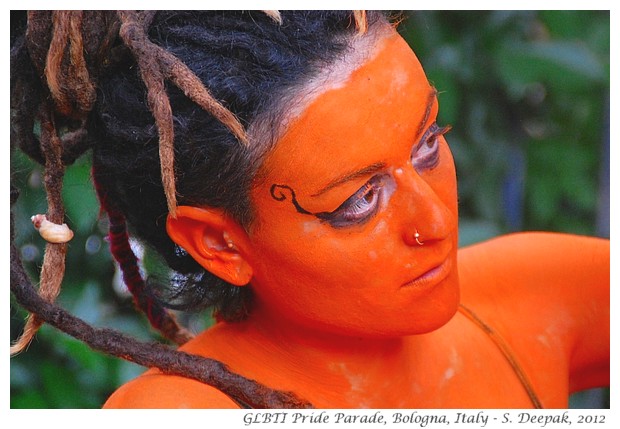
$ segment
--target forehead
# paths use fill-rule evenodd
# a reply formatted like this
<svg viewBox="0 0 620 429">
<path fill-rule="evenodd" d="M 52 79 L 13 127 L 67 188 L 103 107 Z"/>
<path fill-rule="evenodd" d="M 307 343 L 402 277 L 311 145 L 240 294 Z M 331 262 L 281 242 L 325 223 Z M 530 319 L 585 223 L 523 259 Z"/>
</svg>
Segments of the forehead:
<svg viewBox="0 0 620 429">
<path fill-rule="evenodd" d="M 431 88 L 418 60 L 405 41 L 396 32 L 375 42 L 368 59 L 350 73 L 345 81 L 330 85 L 310 102 L 290 124 L 264 162 L 268 183 L 284 183 L 296 189 L 303 188 L 309 192 L 313 189 L 320 189 L 331 178 L 341 173 L 367 167 L 378 162 L 384 162 L 394 147 L 402 141 L 415 139 L 418 125 L 424 115 Z"/>
</svg>

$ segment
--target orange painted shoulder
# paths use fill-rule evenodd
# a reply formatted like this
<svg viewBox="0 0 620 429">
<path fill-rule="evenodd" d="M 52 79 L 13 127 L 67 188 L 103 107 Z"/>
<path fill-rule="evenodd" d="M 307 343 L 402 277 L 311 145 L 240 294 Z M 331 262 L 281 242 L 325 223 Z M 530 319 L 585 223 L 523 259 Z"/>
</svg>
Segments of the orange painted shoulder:
<svg viewBox="0 0 620 429">
<path fill-rule="evenodd" d="M 523 298 L 523 294 L 541 296 L 546 294 L 556 300 L 582 298 L 584 284 L 609 285 L 610 247 L 609 240 L 568 234 L 541 232 L 528 232 L 504 235 L 485 242 L 466 247 L 459 251 L 459 271 L 463 288 L 463 299 L 497 299 L 497 292 L 503 292 L 511 298 Z M 604 290 L 609 287 L 598 287 Z M 561 296 L 554 295 L 561 292 Z"/>
<path fill-rule="evenodd" d="M 610 257 L 610 242 L 606 239 L 555 233 L 519 233 L 500 237 L 462 249 L 459 253 L 459 275 L 461 282 L 462 302 L 498 331 L 507 340 L 541 389 L 552 384 L 543 375 L 565 371 L 569 383 L 564 389 L 572 392 L 587 388 L 609 385 Z"/>
<path fill-rule="evenodd" d="M 215 409 L 240 408 L 237 404 L 225 394 L 210 386 L 194 380 L 177 376 L 167 375 L 152 371 L 150 371 L 127 383 L 114 392 L 106 402 L 103 408 L 123 408 L 138 409 L 157 408 L 161 409 L 188 408 L 208 408 Z"/>
</svg>

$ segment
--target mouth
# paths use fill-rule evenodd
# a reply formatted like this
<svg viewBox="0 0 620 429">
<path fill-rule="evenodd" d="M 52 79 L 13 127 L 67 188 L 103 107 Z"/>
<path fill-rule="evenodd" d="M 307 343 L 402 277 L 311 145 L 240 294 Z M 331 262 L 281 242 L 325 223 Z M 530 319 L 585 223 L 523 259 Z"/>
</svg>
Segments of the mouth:
<svg viewBox="0 0 620 429">
<path fill-rule="evenodd" d="M 452 265 L 452 258 L 447 257 L 444 261 L 425 272 L 419 276 L 403 284 L 401 287 L 414 288 L 419 289 L 428 288 L 436 285 L 445 279 L 451 271 Z"/>
</svg>

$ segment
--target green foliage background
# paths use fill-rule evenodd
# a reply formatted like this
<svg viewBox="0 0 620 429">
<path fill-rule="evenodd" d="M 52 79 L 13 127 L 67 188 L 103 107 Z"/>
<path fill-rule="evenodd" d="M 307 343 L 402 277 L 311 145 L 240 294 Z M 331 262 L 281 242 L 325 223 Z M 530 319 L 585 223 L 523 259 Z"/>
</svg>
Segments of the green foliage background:
<svg viewBox="0 0 620 429">
<path fill-rule="evenodd" d="M 440 92 L 440 123 L 454 126 L 448 137 L 455 158 L 459 183 L 460 240 L 461 246 L 504 233 L 519 230 L 550 230 L 609 237 L 609 90 L 610 20 L 609 11 L 481 11 L 409 13 L 399 28 L 424 65 L 429 79 Z M 90 180 L 90 164 L 85 156 L 67 170 L 64 188 L 68 222 L 77 235 L 69 245 L 66 276 L 59 304 L 94 325 L 116 328 L 142 339 L 157 338 L 143 317 L 136 314 L 128 297 L 119 287 L 113 288 L 115 271 L 107 244 L 105 219 L 99 219 L 99 209 Z M 136 365 L 91 351 L 87 346 L 45 325 L 28 350 L 10 361 L 11 408 L 98 408 L 115 388 L 144 370 Z M 11 175 L 13 184 L 22 190 L 15 208 L 16 242 L 31 276 L 36 280 L 42 261 L 44 244 L 29 222 L 30 215 L 47 211 L 39 167 L 19 153 L 11 153 Z M 16 339 L 22 329 L 25 313 L 11 301 L 11 340 Z M 210 323 L 208 315 L 182 316 L 194 331 L 202 329 Z M 608 389 L 595 393 L 599 406 L 608 406 Z M 587 397 L 573 396 L 571 406 L 588 407 Z M 148 272 L 153 263 L 148 254 L 144 258 Z"/>
</svg>

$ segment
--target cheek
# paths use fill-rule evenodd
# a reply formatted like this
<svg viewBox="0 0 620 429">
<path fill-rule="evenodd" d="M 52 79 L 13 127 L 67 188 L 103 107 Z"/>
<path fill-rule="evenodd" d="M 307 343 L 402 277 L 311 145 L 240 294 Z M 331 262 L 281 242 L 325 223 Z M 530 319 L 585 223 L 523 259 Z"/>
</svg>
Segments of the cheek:
<svg viewBox="0 0 620 429">
<path fill-rule="evenodd" d="M 368 307 L 385 299 L 385 294 L 396 290 L 399 285 L 405 263 L 396 256 L 397 246 L 385 220 L 378 220 L 370 231 L 366 230 L 362 233 L 345 233 L 341 230 L 334 230 L 316 220 L 310 218 L 296 225 L 272 222 L 252 236 L 256 258 L 252 263 L 254 270 L 253 286 L 257 297 L 262 303 L 297 320 L 315 321 L 320 320 L 325 324 L 343 326 L 355 320 L 361 320 L 368 311 Z"/>
<path fill-rule="evenodd" d="M 376 282 L 366 274 L 371 266 L 384 264 L 385 255 L 394 253 L 394 243 L 387 239 L 390 235 L 385 220 L 378 220 L 370 231 L 366 230 L 362 233 L 347 233 L 342 230 L 332 228 L 310 217 L 298 223 L 272 222 L 252 236 L 255 257 L 256 280 L 266 284 L 268 279 L 279 284 L 285 283 L 300 285 L 296 293 L 302 293 L 301 285 L 313 284 L 334 290 L 345 289 L 360 289 Z"/>
</svg>

